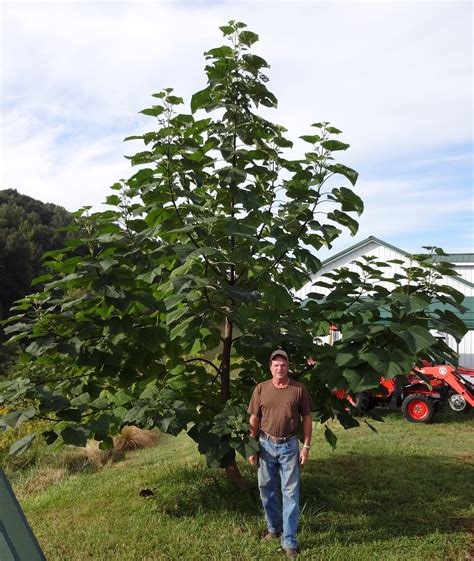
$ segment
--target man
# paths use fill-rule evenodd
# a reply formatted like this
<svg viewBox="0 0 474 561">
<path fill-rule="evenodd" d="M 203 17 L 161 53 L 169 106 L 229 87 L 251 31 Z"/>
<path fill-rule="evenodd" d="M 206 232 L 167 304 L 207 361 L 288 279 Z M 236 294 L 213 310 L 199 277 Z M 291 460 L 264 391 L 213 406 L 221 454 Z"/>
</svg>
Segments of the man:
<svg viewBox="0 0 474 561">
<path fill-rule="evenodd" d="M 248 410 L 250 417 L 250 435 L 259 441 L 260 452 L 249 457 L 249 464 L 255 465 L 259 464 L 258 475 L 258 483 L 267 525 L 267 532 L 263 539 L 267 541 L 281 537 L 282 548 L 288 557 L 296 557 L 298 545 L 296 537 L 299 514 L 299 467 L 307 462 L 309 454 L 312 430 L 312 420 L 310 412 L 313 407 L 308 391 L 302 384 L 288 377 L 289 365 L 288 354 L 279 348 L 272 353 L 269 362 L 272 379 L 258 384 L 253 392 Z M 303 425 L 304 444 L 300 453 L 297 434 L 300 417 Z M 278 474 L 281 480 L 282 506 L 278 496 Z"/>
</svg>

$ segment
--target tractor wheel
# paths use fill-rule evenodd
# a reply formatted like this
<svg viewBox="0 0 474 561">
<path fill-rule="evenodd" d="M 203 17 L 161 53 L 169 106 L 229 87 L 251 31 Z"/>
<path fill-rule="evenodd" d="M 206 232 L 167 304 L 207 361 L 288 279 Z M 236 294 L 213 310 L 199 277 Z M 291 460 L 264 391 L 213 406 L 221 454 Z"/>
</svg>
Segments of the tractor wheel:
<svg viewBox="0 0 474 561">
<path fill-rule="evenodd" d="M 368 412 L 369 411 L 371 407 L 370 408 L 371 397 L 369 393 L 365 391 L 361 391 L 363 392 L 358 392 L 356 395 L 356 402 L 355 404 L 357 408 L 364 412 Z"/>
<path fill-rule="evenodd" d="M 448 402 L 449 406 L 453 411 L 460 412 L 465 411 L 468 407 L 468 405 L 464 397 L 457 393 L 454 393 L 448 398 Z"/>
<path fill-rule="evenodd" d="M 426 423 L 430 422 L 433 416 L 435 409 L 432 401 L 424 395 L 418 394 L 414 394 L 409 396 L 403 401 L 402 408 L 403 415 L 408 421 L 416 423 Z"/>
</svg>

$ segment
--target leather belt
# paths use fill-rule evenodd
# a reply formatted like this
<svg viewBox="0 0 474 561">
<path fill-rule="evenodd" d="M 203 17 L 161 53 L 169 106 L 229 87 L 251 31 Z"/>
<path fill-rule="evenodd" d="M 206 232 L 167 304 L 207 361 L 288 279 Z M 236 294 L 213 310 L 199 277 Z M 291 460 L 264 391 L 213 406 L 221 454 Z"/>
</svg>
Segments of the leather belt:
<svg viewBox="0 0 474 561">
<path fill-rule="evenodd" d="M 262 431 L 261 431 L 260 435 L 264 438 L 271 441 L 276 444 L 280 444 L 288 441 L 296 436 L 296 434 L 292 434 L 287 436 L 281 437 L 275 437 L 266 433 Z"/>
</svg>

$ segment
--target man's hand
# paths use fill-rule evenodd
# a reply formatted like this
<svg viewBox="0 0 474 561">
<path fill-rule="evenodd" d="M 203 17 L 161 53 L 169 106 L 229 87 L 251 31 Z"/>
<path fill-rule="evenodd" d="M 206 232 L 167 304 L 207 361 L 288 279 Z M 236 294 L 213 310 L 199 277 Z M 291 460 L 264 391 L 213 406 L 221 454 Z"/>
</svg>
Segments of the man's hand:
<svg viewBox="0 0 474 561">
<path fill-rule="evenodd" d="M 309 449 L 303 447 L 300 453 L 299 462 L 302 466 L 306 464 L 308 460 L 309 456 Z"/>
<path fill-rule="evenodd" d="M 256 453 L 254 454 L 248 458 L 248 460 L 249 464 L 253 466 L 257 466 L 258 460 L 258 454 Z"/>
</svg>

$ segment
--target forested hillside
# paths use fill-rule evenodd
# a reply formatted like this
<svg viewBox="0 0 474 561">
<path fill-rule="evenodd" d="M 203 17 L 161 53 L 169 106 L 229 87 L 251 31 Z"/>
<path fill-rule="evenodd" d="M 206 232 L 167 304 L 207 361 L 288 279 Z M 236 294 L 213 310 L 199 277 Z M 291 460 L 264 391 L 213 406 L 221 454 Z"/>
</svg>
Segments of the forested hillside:
<svg viewBox="0 0 474 561">
<path fill-rule="evenodd" d="M 57 228 L 68 225 L 72 219 L 70 214 L 63 208 L 50 203 L 44 203 L 19 193 L 15 189 L 0 190 L 0 320 L 7 318 L 12 303 L 21 298 L 31 291 L 31 280 L 41 274 L 41 256 L 47 251 L 61 247 L 65 244 L 66 233 L 58 232 Z M 0 376 L 2 372 L 2 365 L 6 360 L 7 351 L 2 346 L 2 331 L 0 327 Z"/>
</svg>

